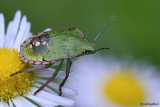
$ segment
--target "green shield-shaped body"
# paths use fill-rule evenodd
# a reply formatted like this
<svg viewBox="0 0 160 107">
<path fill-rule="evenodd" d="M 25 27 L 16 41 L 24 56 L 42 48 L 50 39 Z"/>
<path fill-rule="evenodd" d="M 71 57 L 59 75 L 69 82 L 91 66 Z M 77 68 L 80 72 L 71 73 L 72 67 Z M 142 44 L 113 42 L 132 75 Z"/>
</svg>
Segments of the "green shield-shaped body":
<svg viewBox="0 0 160 107">
<path fill-rule="evenodd" d="M 76 28 L 68 28 L 64 29 L 56 29 L 44 32 L 39 33 L 36 35 L 32 36 L 26 40 L 21 44 L 20 52 L 20 56 L 23 61 L 27 63 L 36 64 L 46 64 L 53 63 L 59 60 L 63 59 L 72 58 L 83 53 L 85 50 L 89 50 L 94 51 L 95 49 L 95 45 L 87 40 L 85 38 L 80 30 Z"/>
</svg>

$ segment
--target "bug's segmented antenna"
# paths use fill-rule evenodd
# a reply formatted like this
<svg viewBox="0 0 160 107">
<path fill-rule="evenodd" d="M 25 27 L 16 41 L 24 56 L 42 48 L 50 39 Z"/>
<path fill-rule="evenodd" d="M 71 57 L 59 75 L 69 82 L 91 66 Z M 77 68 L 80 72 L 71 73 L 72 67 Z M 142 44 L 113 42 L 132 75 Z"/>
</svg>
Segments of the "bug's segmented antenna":
<svg viewBox="0 0 160 107">
<path fill-rule="evenodd" d="M 108 25 L 110 21 L 111 22 L 114 17 L 113 15 L 105 25 L 101 31 L 92 42 L 93 44 L 103 32 Z"/>
</svg>

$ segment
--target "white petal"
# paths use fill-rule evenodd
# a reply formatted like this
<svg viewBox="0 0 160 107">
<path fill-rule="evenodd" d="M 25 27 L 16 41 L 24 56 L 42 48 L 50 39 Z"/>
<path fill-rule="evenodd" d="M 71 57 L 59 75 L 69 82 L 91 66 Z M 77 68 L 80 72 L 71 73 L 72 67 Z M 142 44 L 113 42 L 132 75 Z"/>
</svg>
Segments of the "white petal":
<svg viewBox="0 0 160 107">
<path fill-rule="evenodd" d="M 9 107 L 9 105 L 3 101 L 0 102 L 0 107 Z"/>
<path fill-rule="evenodd" d="M 21 11 L 18 10 L 16 13 L 13 21 L 14 25 L 12 29 L 14 30 L 12 31 L 16 33 L 14 34 L 16 34 L 19 28 L 19 25 L 21 17 Z"/>
<path fill-rule="evenodd" d="M 4 42 L 5 40 L 4 45 L 4 47 L 8 47 L 9 43 L 11 39 L 10 37 L 13 25 L 13 23 L 14 22 L 10 21 L 7 28 L 5 39 Z"/>
<path fill-rule="evenodd" d="M 77 92 L 75 90 L 68 88 L 64 86 L 62 88 L 62 93 L 68 95 L 73 95 L 71 96 L 77 95 Z M 59 84 L 51 82 L 48 84 L 48 85 L 54 89 L 59 90 Z M 44 83 L 47 81 L 42 79 L 37 79 L 36 81 Z"/>
<path fill-rule="evenodd" d="M 43 98 L 43 95 L 42 97 L 38 97 L 33 95 L 27 95 L 26 97 L 30 98 L 31 99 L 36 102 L 38 102 L 44 104 L 57 106 L 58 104 L 49 100 Z M 40 93 L 39 91 L 38 95 Z M 44 96 L 46 96 L 45 94 Z"/>
<path fill-rule="evenodd" d="M 0 107 L 4 107 L 4 106 L 3 102 L 0 102 Z"/>
<path fill-rule="evenodd" d="M 3 47 L 4 46 L 4 42 L 5 30 L 5 22 L 3 14 L 0 14 L 0 47 Z"/>
<path fill-rule="evenodd" d="M 14 107 L 14 106 L 11 100 L 9 100 L 9 107 Z"/>
<path fill-rule="evenodd" d="M 36 103 L 40 105 L 42 106 L 40 107 L 56 107 L 51 105 L 50 105 L 37 102 Z"/>
<path fill-rule="evenodd" d="M 19 47 L 21 43 L 21 41 L 25 32 L 26 28 L 27 20 L 26 16 L 23 16 L 19 29 L 17 33 L 17 37 L 15 39 L 14 43 L 13 48 L 17 48 L 15 49 L 19 48 Z"/>
<path fill-rule="evenodd" d="M 32 35 L 30 32 L 31 27 L 31 23 L 29 22 L 26 23 L 26 28 L 22 39 L 20 40 L 22 41 L 26 40 L 28 38 Z"/>
<path fill-rule="evenodd" d="M 10 39 L 8 47 L 11 47 L 12 49 L 13 45 L 13 44 L 17 35 L 19 29 L 19 25 L 21 17 L 21 12 L 19 11 L 17 11 L 14 18 L 13 22 L 12 31 L 11 29 L 11 34 L 9 35 L 5 35 L 8 36 L 12 39 Z"/>
<path fill-rule="evenodd" d="M 26 107 L 38 107 L 26 99 L 22 97 L 21 96 L 22 104 Z"/>
<path fill-rule="evenodd" d="M 17 97 L 14 99 L 12 99 L 13 102 L 16 107 L 23 107 L 22 100 L 21 100 Z"/>
<path fill-rule="evenodd" d="M 37 94 L 37 96 L 46 98 L 46 99 L 56 102 L 61 105 L 66 106 L 72 106 L 74 103 L 75 102 L 71 100 L 63 97 L 51 94 L 46 92 L 42 90 L 41 91 L 41 92 Z"/>
</svg>

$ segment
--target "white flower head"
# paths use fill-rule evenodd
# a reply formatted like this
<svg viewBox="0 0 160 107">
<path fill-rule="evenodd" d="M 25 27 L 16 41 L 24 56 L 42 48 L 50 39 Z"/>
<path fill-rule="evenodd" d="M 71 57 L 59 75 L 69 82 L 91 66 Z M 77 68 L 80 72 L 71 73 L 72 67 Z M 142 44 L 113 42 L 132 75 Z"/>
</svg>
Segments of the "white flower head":
<svg viewBox="0 0 160 107">
<path fill-rule="evenodd" d="M 25 69 L 26 69 L 33 66 L 21 61 L 18 53 L 20 49 L 20 44 L 26 39 L 31 36 L 31 34 L 30 30 L 31 26 L 30 22 L 27 22 L 27 20 L 26 16 L 21 17 L 21 12 L 17 11 L 13 20 L 9 22 L 7 29 L 5 34 L 5 23 L 3 14 L 0 14 L 0 76 L 1 74 L 0 83 L 0 107 L 15 107 L 13 106 L 20 107 L 36 107 L 37 105 L 45 107 L 51 107 L 59 105 L 66 106 L 71 106 L 75 103 L 73 101 L 64 97 L 58 96 L 56 92 L 52 90 L 58 90 L 59 86 L 59 84 L 55 82 L 51 82 L 48 86 L 50 87 L 45 87 L 45 88 L 35 95 L 34 94 L 35 91 L 43 84 L 47 81 L 46 76 L 48 78 L 52 76 L 54 72 L 54 70 L 52 69 L 38 70 L 34 72 L 34 71 L 23 73 L 18 74 L 14 76 L 10 77 L 10 74 L 14 73 L 20 70 Z M 66 95 L 74 95 L 75 93 L 74 91 L 66 87 L 63 87 L 63 94 Z M 64 72 L 59 72 L 61 73 L 57 75 L 57 78 L 61 78 L 63 73 Z"/>
<path fill-rule="evenodd" d="M 146 104 L 150 104 L 154 103 L 154 106 L 156 107 L 160 106 L 160 87 L 159 82 L 160 84 L 160 79 L 156 76 L 154 67 L 146 66 L 138 63 L 134 64 L 129 62 L 123 61 L 119 61 L 112 58 L 107 58 L 99 57 L 95 55 L 90 55 L 81 57 L 76 61 L 75 61 L 72 67 L 73 72 L 70 76 L 77 78 L 77 81 L 67 81 L 66 87 L 67 86 L 74 88 L 78 93 L 78 95 L 74 97 L 69 97 L 74 99 L 75 101 L 75 107 L 129 107 L 138 107 L 142 106 Z"/>
</svg>

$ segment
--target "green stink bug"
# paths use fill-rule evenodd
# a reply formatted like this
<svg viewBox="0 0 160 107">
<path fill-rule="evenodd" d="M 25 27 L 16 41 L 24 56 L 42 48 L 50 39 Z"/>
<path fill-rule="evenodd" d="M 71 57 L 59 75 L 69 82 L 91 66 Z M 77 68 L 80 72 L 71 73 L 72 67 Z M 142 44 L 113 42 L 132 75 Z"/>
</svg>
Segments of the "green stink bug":
<svg viewBox="0 0 160 107">
<path fill-rule="evenodd" d="M 90 54 L 94 54 L 97 51 L 107 49 L 109 48 L 104 48 L 96 49 L 95 45 L 94 43 L 97 39 L 102 33 L 107 26 L 109 22 L 113 19 L 113 15 L 105 25 L 102 30 L 95 39 L 91 42 L 90 42 L 85 38 L 83 34 L 79 29 L 75 28 L 55 29 L 49 31 L 41 32 L 36 35 L 34 35 L 29 38 L 22 43 L 20 47 L 20 53 L 19 53 L 21 60 L 27 63 L 37 65 L 44 65 L 42 66 L 33 68 L 25 69 L 22 70 L 12 74 L 10 75 L 12 76 L 19 73 L 46 68 L 51 67 L 53 64 L 54 63 L 58 61 L 61 61 L 57 68 L 50 79 L 37 90 L 34 94 L 34 95 L 41 90 L 53 80 L 56 76 L 62 67 L 65 58 L 66 60 L 67 58 L 66 72 L 66 76 L 59 86 L 59 95 L 63 94 L 62 93 L 62 88 L 66 81 L 69 75 L 71 66 L 72 63 L 70 59 L 72 58 Z"/>
</svg>

